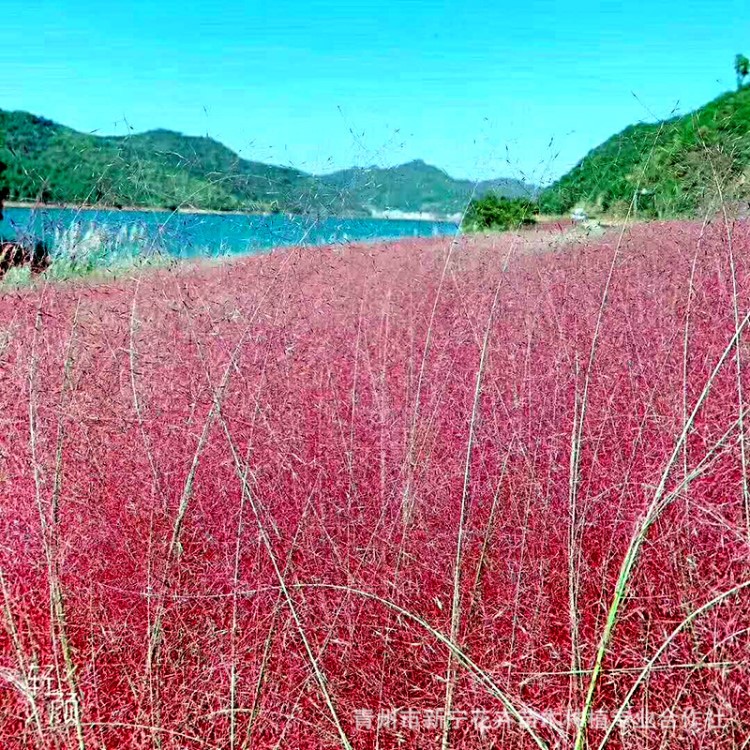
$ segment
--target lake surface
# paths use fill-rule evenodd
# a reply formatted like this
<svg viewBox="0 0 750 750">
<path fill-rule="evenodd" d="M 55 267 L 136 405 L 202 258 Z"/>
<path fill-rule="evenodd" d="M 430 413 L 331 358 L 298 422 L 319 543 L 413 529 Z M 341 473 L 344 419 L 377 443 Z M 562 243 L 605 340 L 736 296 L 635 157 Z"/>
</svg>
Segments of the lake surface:
<svg viewBox="0 0 750 750">
<path fill-rule="evenodd" d="M 39 209 L 6 208 L 4 220 L 0 223 L 0 236 L 7 237 L 33 236 L 45 239 L 54 253 L 79 252 L 82 247 L 96 247 L 98 252 L 108 251 L 115 255 L 124 252 L 165 252 L 178 257 L 191 257 L 264 252 L 274 247 L 294 245 L 314 245 L 420 237 L 447 236 L 456 234 L 457 226 L 451 223 L 407 220 L 315 218 L 281 215 L 229 215 L 126 211 L 98 209 L 85 210 L 50 208 Z"/>
</svg>

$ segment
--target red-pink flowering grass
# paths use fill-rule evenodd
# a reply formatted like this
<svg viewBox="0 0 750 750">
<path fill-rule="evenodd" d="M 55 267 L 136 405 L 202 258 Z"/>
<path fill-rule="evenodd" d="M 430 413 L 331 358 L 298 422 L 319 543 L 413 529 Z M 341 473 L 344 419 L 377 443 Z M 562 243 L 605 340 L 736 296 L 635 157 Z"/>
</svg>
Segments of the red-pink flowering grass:
<svg viewBox="0 0 750 750">
<path fill-rule="evenodd" d="M 288 251 L 214 266 L 186 265 L 112 281 L 50 285 L 4 294 L 0 300 L 0 742 L 2 748 L 518 748 L 523 747 L 750 748 L 750 500 L 744 476 L 750 353 L 743 317 L 750 308 L 750 230 L 746 225 L 644 224 L 587 244 L 565 244 L 539 233 Z"/>
</svg>

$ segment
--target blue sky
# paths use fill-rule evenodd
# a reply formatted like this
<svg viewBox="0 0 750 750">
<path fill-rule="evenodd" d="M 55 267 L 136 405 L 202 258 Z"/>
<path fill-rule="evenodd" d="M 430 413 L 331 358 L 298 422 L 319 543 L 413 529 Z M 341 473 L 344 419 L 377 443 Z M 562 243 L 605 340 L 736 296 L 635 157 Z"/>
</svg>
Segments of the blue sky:
<svg viewBox="0 0 750 750">
<path fill-rule="evenodd" d="M 734 86 L 733 57 L 739 51 L 750 53 L 750 14 L 746 0 L 633 0 L 568 3 L 534 0 L 507 3 L 500 0 L 355 0 L 288 0 L 205 3 L 135 0 L 129 3 L 37 0 L 7 4 L 2 13 L 0 107 L 39 113 L 80 130 L 110 134 L 161 127 L 217 138 L 248 158 L 321 172 L 352 165 L 392 165 L 420 157 L 458 177 L 523 176 L 543 182 L 565 171 L 602 140 L 632 122 L 688 111 Z"/>
</svg>

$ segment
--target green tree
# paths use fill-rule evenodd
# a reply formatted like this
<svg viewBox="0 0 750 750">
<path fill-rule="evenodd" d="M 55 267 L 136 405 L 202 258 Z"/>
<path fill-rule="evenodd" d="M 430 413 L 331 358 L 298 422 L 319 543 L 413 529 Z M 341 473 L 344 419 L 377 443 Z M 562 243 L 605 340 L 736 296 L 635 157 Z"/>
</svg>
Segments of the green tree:
<svg viewBox="0 0 750 750">
<path fill-rule="evenodd" d="M 524 198 L 508 198 L 491 192 L 479 199 L 473 199 L 468 207 L 462 223 L 462 228 L 466 231 L 481 231 L 493 229 L 503 231 L 516 228 L 534 223 L 534 216 L 540 212 L 536 203 Z"/>
<path fill-rule="evenodd" d="M 9 190 L 7 182 L 7 165 L 0 158 L 0 222 L 3 218 L 3 206 L 4 202 L 9 196 Z"/>
<path fill-rule="evenodd" d="M 736 54 L 734 67 L 737 78 L 737 88 L 738 90 L 742 88 L 744 84 L 744 80 L 750 75 L 750 59 L 743 54 Z"/>
</svg>

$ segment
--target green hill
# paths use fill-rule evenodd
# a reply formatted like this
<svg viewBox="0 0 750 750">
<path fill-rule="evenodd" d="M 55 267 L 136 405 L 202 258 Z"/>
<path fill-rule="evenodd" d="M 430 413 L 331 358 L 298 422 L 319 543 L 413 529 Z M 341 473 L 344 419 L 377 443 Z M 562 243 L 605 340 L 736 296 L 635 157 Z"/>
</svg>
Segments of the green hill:
<svg viewBox="0 0 750 750">
<path fill-rule="evenodd" d="M 219 142 L 207 137 L 192 137 L 163 129 L 120 137 L 85 134 L 29 113 L 0 111 L 0 160 L 8 162 L 5 179 L 11 201 L 150 207 L 190 207 L 213 210 L 282 211 L 319 213 L 335 215 L 368 216 L 384 211 L 427 212 L 442 216 L 458 213 L 464 209 L 475 185 L 469 181 L 453 179 L 441 170 L 418 161 L 392 168 L 351 169 L 317 177 L 299 170 L 245 160 Z M 492 187 L 507 195 L 527 194 L 530 189 L 516 180 L 499 180 L 477 186 L 480 193 Z"/>
<path fill-rule="evenodd" d="M 0 137 L 4 142 L 4 156 L 0 156 L 7 163 L 6 178 L 10 200 L 159 207 L 184 205 L 207 209 L 266 209 L 277 203 L 287 209 L 293 209 L 311 187 L 313 179 L 302 172 L 243 160 L 223 145 L 209 138 L 194 138 L 163 130 L 123 137 L 103 137 L 85 134 L 28 113 L 0 111 Z"/>
<path fill-rule="evenodd" d="M 637 190 L 639 214 L 657 217 L 693 215 L 714 206 L 718 194 L 715 174 L 725 197 L 739 200 L 747 198 L 750 191 L 750 89 L 746 88 L 739 91 L 725 94 L 692 113 L 660 123 L 632 125 L 594 149 L 566 175 L 541 193 L 541 210 L 546 213 L 563 213 L 577 205 L 608 213 L 625 214 Z"/>
<path fill-rule="evenodd" d="M 339 171 L 320 178 L 324 185 L 343 197 L 354 197 L 358 203 L 376 211 L 394 209 L 406 212 L 428 212 L 449 215 L 462 213 L 473 195 L 480 196 L 492 191 L 508 197 L 527 197 L 534 194 L 536 189 L 518 180 L 507 178 L 477 183 L 466 180 L 456 180 L 443 171 L 420 160 L 416 160 L 393 168 L 355 168 Z"/>
</svg>

